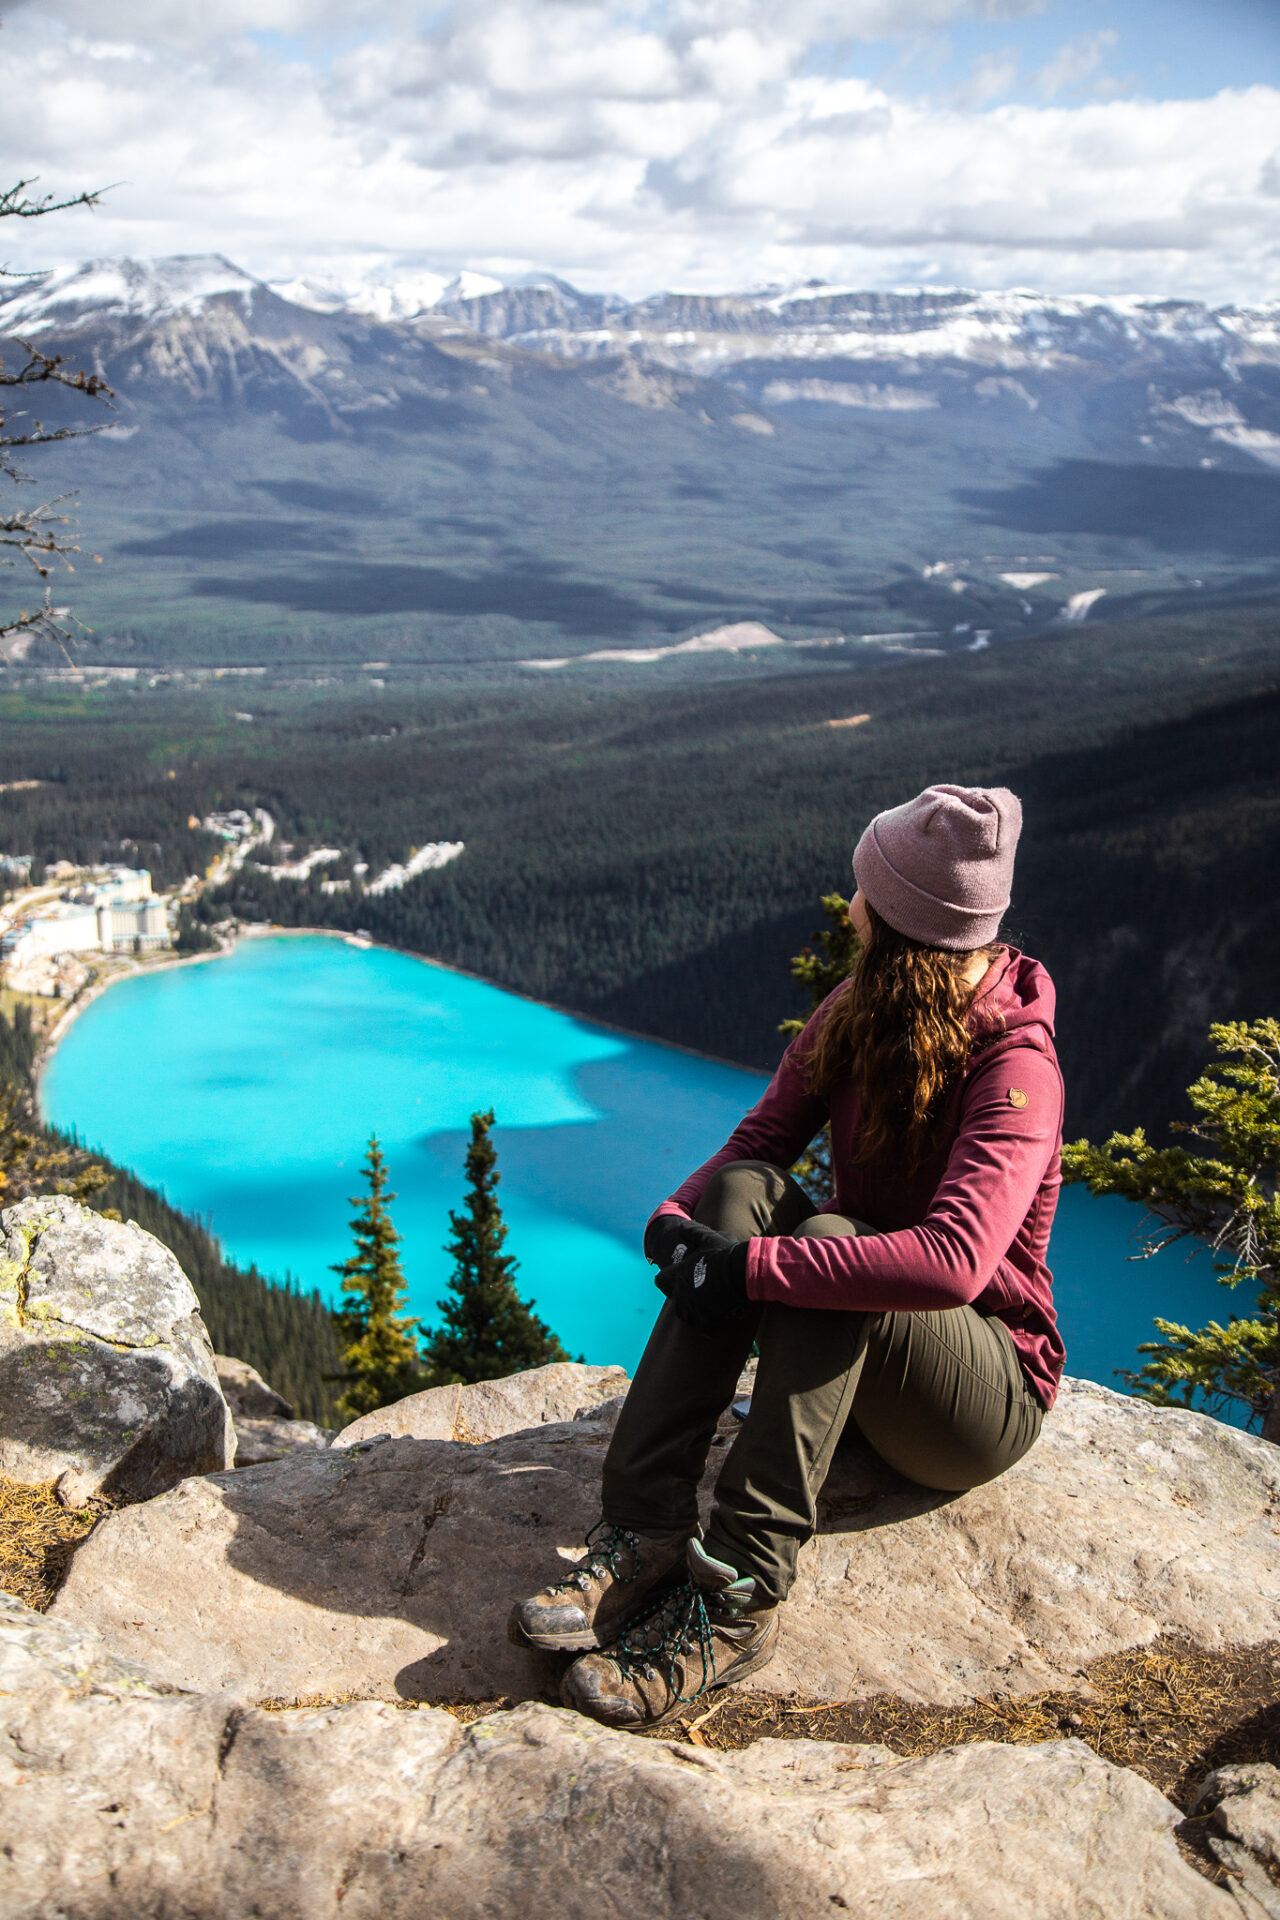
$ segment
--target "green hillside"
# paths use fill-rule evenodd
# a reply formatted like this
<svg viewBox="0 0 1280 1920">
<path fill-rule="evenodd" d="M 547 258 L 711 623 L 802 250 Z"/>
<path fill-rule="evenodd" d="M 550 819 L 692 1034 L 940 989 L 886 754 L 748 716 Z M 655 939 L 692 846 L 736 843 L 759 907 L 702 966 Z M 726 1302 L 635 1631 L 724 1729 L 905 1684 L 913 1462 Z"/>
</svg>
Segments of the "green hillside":
<svg viewBox="0 0 1280 1920">
<path fill-rule="evenodd" d="M 297 853 L 324 844 L 344 851 L 308 883 L 278 882 L 253 863 L 200 906 L 204 916 L 358 928 L 556 1003 L 752 1065 L 771 1065 L 787 1000 L 786 958 L 814 927 L 820 895 L 847 882 L 851 848 L 868 815 L 934 779 L 1013 783 L 1028 802 L 1014 924 L 1058 976 L 1073 1128 L 1095 1131 L 1171 1109 L 1194 1067 L 1207 1018 L 1257 1014 L 1274 1000 L 1275 905 L 1261 876 L 1276 867 L 1278 795 L 1273 747 L 1280 668 L 1275 612 L 1093 627 L 953 658 L 832 669 L 825 658 L 788 671 L 764 660 L 705 681 L 674 665 L 622 684 L 605 673 L 448 686 L 392 676 L 388 683 L 298 690 L 268 685 L 13 695 L 0 718 L 0 748 L 15 774 L 49 784 L 0 797 L 0 841 L 47 858 L 155 843 L 155 862 L 184 864 L 198 853 L 185 821 L 215 806 L 265 806 Z M 321 889 L 365 861 L 374 873 L 432 838 L 466 842 L 460 860 L 380 897 Z"/>
</svg>

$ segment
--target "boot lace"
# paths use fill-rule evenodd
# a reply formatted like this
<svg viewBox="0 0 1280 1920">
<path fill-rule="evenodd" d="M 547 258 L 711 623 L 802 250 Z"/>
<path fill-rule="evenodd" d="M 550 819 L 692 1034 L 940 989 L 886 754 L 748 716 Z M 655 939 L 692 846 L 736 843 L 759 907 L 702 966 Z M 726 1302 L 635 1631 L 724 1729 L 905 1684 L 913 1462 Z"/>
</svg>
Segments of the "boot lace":
<svg viewBox="0 0 1280 1920">
<path fill-rule="evenodd" d="M 548 1589 L 552 1592 L 575 1590 L 585 1592 L 592 1579 L 607 1576 L 621 1585 L 631 1584 L 638 1578 L 642 1570 L 639 1536 L 631 1530 L 600 1520 L 586 1535 L 588 1555 L 571 1573 Z M 629 1575 L 620 1570 L 622 1554 L 630 1550 L 633 1568 Z M 594 1538 L 598 1533 L 600 1537 L 598 1543 Z"/>
<path fill-rule="evenodd" d="M 609 1651 L 609 1656 L 627 1677 L 638 1674 L 649 1680 L 661 1676 L 670 1688 L 674 1703 L 687 1704 L 697 1700 L 716 1682 L 715 1655 L 712 1623 L 702 1588 L 689 1579 L 669 1590 L 630 1623 Z M 701 1679 L 691 1694 L 677 1689 L 677 1664 L 686 1653 L 700 1657 Z"/>
</svg>

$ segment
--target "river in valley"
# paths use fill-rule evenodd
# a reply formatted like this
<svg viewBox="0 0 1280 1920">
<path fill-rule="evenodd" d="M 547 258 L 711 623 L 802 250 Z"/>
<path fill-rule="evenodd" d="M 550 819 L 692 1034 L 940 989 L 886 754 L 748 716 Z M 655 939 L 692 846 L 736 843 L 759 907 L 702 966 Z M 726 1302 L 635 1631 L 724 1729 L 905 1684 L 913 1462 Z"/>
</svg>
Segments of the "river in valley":
<svg viewBox="0 0 1280 1920">
<path fill-rule="evenodd" d="M 136 975 L 99 996 L 70 1026 L 43 1075 L 44 1115 L 163 1191 L 172 1203 L 208 1222 L 233 1260 L 338 1296 L 332 1265 L 349 1253 L 349 1197 L 361 1191 L 361 1157 L 376 1130 L 389 1166 L 412 1311 L 430 1321 L 449 1276 L 448 1211 L 461 1205 L 469 1114 L 493 1108 L 503 1207 L 521 1289 L 575 1357 L 634 1366 L 659 1302 L 639 1241 L 651 1208 L 722 1143 L 765 1086 L 764 1076 L 608 1029 L 408 955 L 314 934 L 243 939 L 229 957 Z M 1205 1252 L 1188 1261 L 1179 1249 L 1136 1263 L 1137 1208 L 1064 1190 L 1050 1251 L 1070 1371 L 1113 1385 L 1157 1315 L 1195 1325 L 1246 1307 L 1217 1284 Z"/>
</svg>

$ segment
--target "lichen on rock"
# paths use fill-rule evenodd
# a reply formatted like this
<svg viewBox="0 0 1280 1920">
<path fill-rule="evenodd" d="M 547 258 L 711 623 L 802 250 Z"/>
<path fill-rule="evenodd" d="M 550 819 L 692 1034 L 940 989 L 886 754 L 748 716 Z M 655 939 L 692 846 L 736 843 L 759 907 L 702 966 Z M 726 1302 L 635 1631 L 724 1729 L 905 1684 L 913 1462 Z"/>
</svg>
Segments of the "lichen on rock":
<svg viewBox="0 0 1280 1920">
<path fill-rule="evenodd" d="M 97 1496 L 122 1502 L 150 1498 L 190 1474 L 224 1469 L 234 1457 L 234 1435 L 195 1294 L 172 1253 L 138 1226 L 105 1219 L 63 1195 L 24 1200 L 0 1213 L 0 1473 L 30 1483 L 56 1480 L 61 1499 L 76 1507 Z"/>
</svg>

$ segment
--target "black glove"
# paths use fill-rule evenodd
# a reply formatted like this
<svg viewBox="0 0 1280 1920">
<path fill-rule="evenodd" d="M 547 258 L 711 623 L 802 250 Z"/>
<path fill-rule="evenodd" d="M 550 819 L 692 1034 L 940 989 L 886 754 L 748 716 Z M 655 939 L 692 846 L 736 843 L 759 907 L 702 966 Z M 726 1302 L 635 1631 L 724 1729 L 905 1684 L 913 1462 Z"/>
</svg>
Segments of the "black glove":
<svg viewBox="0 0 1280 1920">
<path fill-rule="evenodd" d="M 675 1266 L 687 1256 L 695 1257 L 701 1253 L 718 1251 L 735 1244 L 729 1236 L 682 1216 L 662 1215 L 651 1220 L 646 1228 L 643 1245 L 645 1257 L 659 1269 Z"/>
<path fill-rule="evenodd" d="M 700 1248 L 688 1250 L 680 1260 L 661 1269 L 654 1282 L 667 1297 L 679 1317 L 694 1330 L 707 1335 L 744 1317 L 753 1308 L 746 1291 L 747 1241 L 736 1241 L 701 1227 L 704 1243 Z M 719 1245 L 707 1246 L 706 1239 L 714 1239 Z"/>
</svg>

